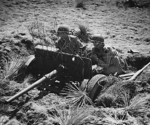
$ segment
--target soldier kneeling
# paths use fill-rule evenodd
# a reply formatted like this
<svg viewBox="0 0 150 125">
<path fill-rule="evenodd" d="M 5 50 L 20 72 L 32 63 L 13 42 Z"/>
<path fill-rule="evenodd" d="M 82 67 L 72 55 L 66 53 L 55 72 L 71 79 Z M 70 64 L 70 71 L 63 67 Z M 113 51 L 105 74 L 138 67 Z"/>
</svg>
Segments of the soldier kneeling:
<svg viewBox="0 0 150 125">
<path fill-rule="evenodd" d="M 104 38 L 99 35 L 93 35 L 91 39 L 94 45 L 94 49 L 93 47 L 92 52 L 90 59 L 91 58 L 93 64 L 95 64 L 95 66 L 93 66 L 93 71 L 96 71 L 96 73 L 101 73 L 106 75 L 110 75 L 110 74 L 114 75 L 118 74 L 117 75 L 123 74 L 125 73 L 124 69 L 126 65 L 125 61 L 120 57 L 119 56 L 116 50 L 110 47 L 105 47 L 104 42 Z"/>
</svg>

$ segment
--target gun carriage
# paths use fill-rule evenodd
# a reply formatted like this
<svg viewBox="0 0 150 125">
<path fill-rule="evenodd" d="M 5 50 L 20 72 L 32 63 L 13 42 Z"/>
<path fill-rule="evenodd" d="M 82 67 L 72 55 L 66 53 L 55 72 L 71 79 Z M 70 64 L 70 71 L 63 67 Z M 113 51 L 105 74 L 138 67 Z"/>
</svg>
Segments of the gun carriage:
<svg viewBox="0 0 150 125">
<path fill-rule="evenodd" d="M 26 93 L 37 86 L 40 91 L 46 91 L 51 92 L 58 93 L 64 88 L 65 84 L 65 83 L 74 82 L 78 82 L 81 89 L 85 89 L 86 87 L 86 90 L 90 98 L 94 101 L 100 92 L 108 81 L 106 79 L 107 76 L 100 74 L 94 76 L 92 73 L 92 64 L 91 59 L 70 54 L 61 52 L 57 49 L 52 47 L 48 47 L 39 45 L 35 47 L 35 55 L 30 57 L 29 59 L 26 63 L 26 69 L 25 74 L 31 74 L 37 79 L 39 79 L 28 87 L 18 93 L 7 100 L 6 101 L 7 103 L 11 102 Z M 145 66 L 140 70 L 135 73 L 131 73 L 123 75 L 120 75 L 120 77 L 125 77 L 126 79 L 126 75 L 129 81 L 134 80 L 137 76 L 143 72 L 143 70 L 147 68 L 150 64 L 149 62 L 146 66 Z M 88 82 L 83 82 L 86 78 Z"/>
<path fill-rule="evenodd" d="M 77 82 L 81 85 L 82 81 L 85 79 L 86 79 L 90 80 L 92 77 L 92 64 L 91 59 L 70 54 L 61 52 L 57 49 L 56 48 L 38 45 L 38 46 L 35 47 L 35 55 L 30 58 L 26 63 L 26 69 L 25 74 L 32 74 L 38 80 L 25 89 L 21 91 L 6 101 L 8 102 L 8 103 L 16 99 L 22 95 L 26 93 L 32 89 L 36 87 L 38 87 L 39 90 L 44 91 L 48 91 L 52 92 L 59 93 L 61 89 L 65 86 L 65 83 L 69 83 L 70 81 Z M 82 85 L 82 89 L 84 87 L 86 86 Z"/>
</svg>

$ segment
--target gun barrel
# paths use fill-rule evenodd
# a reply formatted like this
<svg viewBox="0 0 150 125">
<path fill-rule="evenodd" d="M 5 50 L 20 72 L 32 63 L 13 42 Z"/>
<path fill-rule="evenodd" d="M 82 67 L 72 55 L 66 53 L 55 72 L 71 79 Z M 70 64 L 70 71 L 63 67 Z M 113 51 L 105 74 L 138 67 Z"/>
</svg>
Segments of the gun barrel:
<svg viewBox="0 0 150 125">
<path fill-rule="evenodd" d="M 11 99 L 6 100 L 7 104 L 8 103 L 14 100 L 19 97 L 25 93 L 26 93 L 40 84 L 47 79 L 49 79 L 53 76 L 57 74 L 57 70 L 53 70 L 53 71 L 43 76 L 42 78 L 35 82 L 31 85 L 18 93 L 10 98 Z"/>
</svg>

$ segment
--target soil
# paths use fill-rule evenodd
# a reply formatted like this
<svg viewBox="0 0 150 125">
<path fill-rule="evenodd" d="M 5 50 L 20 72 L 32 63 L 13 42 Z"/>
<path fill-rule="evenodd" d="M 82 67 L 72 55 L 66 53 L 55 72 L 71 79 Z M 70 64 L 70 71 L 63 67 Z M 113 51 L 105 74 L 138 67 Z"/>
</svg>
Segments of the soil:
<svg viewBox="0 0 150 125">
<path fill-rule="evenodd" d="M 139 69 L 146 63 L 150 62 L 150 8 L 138 8 L 134 7 L 132 8 L 116 7 L 113 0 L 88 0 L 84 2 L 84 9 L 80 8 L 75 8 L 74 1 L 70 0 L 0 0 L 0 41 L 1 45 L 0 48 L 2 48 L 3 42 L 8 42 L 13 41 L 17 46 L 20 39 L 22 43 L 24 42 L 30 44 L 30 39 L 32 42 L 32 38 L 29 32 L 28 27 L 34 22 L 41 22 L 47 35 L 53 30 L 56 30 L 58 25 L 65 24 L 69 25 L 71 29 L 78 29 L 78 25 L 81 24 L 86 26 L 92 34 L 101 34 L 105 39 L 106 46 L 110 46 L 115 47 L 122 56 L 127 59 L 128 62 L 134 66 Z M 0 113 L 0 124 L 13 125 L 50 125 L 48 124 L 57 125 L 65 125 L 70 122 L 72 122 L 72 124 L 76 124 L 73 115 L 74 115 L 65 104 L 66 103 L 66 99 L 52 93 L 42 93 L 40 97 L 36 99 L 36 95 L 37 97 L 39 92 L 37 89 L 32 89 L 28 94 L 23 96 L 16 100 L 11 104 L 5 105 L 4 104 L 2 108 L 2 104 L 0 99 L 0 111 L 4 111 Z M 123 124 L 130 124 L 137 125 L 137 121 L 141 125 L 149 124 L 150 116 L 149 107 L 144 107 L 145 109 L 143 115 L 140 111 L 140 109 L 143 109 L 142 104 L 150 104 L 145 102 L 141 103 L 139 99 L 139 103 L 134 103 L 139 105 L 139 112 L 136 113 L 140 118 L 133 115 L 132 112 L 132 106 L 134 109 L 134 105 L 128 106 L 123 109 L 119 108 L 100 108 L 102 109 L 95 108 L 94 111 L 95 115 L 91 116 L 89 121 L 85 121 L 88 125 L 97 124 Z M 4 83 L 0 84 L 6 86 L 5 90 L 0 92 L 0 96 L 7 96 L 4 98 L 8 98 L 24 88 L 30 85 L 28 82 L 20 84 L 13 81 L 3 81 Z M 144 83 L 142 84 L 139 83 L 140 89 L 138 95 L 142 94 L 145 100 L 147 99 L 149 102 L 149 89 L 150 83 L 149 75 L 150 70 L 149 69 L 145 72 L 137 79 L 139 81 L 144 79 Z M 81 119 L 77 119 L 84 111 L 77 110 L 79 114 L 75 115 L 77 121 L 81 121 Z M 5 50 L 11 52 L 11 48 L 5 46 Z M 130 110 L 131 108 L 130 114 L 126 113 L 126 109 Z M 7 83 L 8 85 L 8 82 L 10 86 L 8 91 Z M 31 97 L 31 100 L 28 100 L 27 96 Z M 83 118 L 89 113 L 87 113 L 82 116 Z M 28 39 L 29 40 L 24 39 L 24 35 Z M 116 115 L 111 115 L 112 112 Z M 117 112 L 122 111 L 121 114 Z M 113 95 L 110 96 L 113 98 Z M 137 65 L 137 61 L 139 62 Z"/>
<path fill-rule="evenodd" d="M 58 1 L 48 0 L 31 0 L 30 2 L 27 0 L 12 0 L 14 1 L 6 0 L 1 0 L 0 3 L 0 39 L 5 35 L 9 35 L 9 33 L 16 32 L 27 32 L 27 28 L 30 24 L 38 19 L 40 22 L 44 23 L 45 29 L 48 30 L 56 29 L 58 25 L 63 24 L 67 24 L 73 29 L 78 29 L 78 24 L 82 24 L 89 28 L 92 34 L 94 33 L 101 34 L 105 39 L 106 45 L 115 47 L 117 49 L 122 53 L 122 55 L 126 57 L 128 55 L 128 51 L 132 50 L 135 51 L 139 51 L 140 53 L 149 54 L 150 52 L 149 47 L 150 49 L 150 9 L 148 8 L 118 8 L 115 6 L 113 1 L 109 1 L 113 3 L 106 3 L 94 0 L 92 1 L 87 1 L 84 3 L 86 9 L 76 9 L 73 1 L 57 0 Z"/>
</svg>

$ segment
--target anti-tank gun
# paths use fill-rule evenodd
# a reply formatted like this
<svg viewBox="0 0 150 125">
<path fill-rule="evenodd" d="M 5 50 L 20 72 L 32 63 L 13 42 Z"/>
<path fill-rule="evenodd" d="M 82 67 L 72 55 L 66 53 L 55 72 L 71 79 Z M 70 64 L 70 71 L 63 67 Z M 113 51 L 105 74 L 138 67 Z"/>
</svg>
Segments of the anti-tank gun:
<svg viewBox="0 0 150 125">
<path fill-rule="evenodd" d="M 91 59 L 84 57 L 77 56 L 61 52 L 56 49 L 57 48 L 42 46 L 38 45 L 35 49 L 35 55 L 30 58 L 27 62 L 26 64 L 27 68 L 26 70 L 26 74 L 32 74 L 35 78 L 40 80 L 35 82 L 25 89 L 21 91 L 9 99 L 5 101 L 9 102 L 8 103 L 16 99 L 27 92 L 36 87 L 38 87 L 39 90 L 44 91 L 59 93 L 61 89 L 65 86 L 65 83 L 69 83 L 71 81 L 80 83 L 80 87 L 84 89 L 86 85 L 86 90 L 90 98 L 94 101 L 103 88 L 107 83 L 107 78 L 106 76 L 102 74 L 97 74 L 99 75 L 92 76 L 92 64 Z M 142 72 L 145 67 L 144 67 L 136 73 L 128 74 L 120 77 L 133 76 L 128 80 L 134 80 L 135 77 Z M 84 82 L 82 82 L 85 78 L 89 81 L 84 84 Z M 147 64 L 146 68 L 149 64 Z"/>
<path fill-rule="evenodd" d="M 76 81 L 80 83 L 85 79 L 90 79 L 92 76 L 92 64 L 90 59 L 88 58 L 77 56 L 61 52 L 56 49 L 56 48 L 38 45 L 38 46 L 35 47 L 35 55 L 30 58 L 26 63 L 27 67 L 25 72 L 27 72 L 24 74 L 32 74 L 36 79 L 40 79 L 39 80 L 35 82 L 25 89 L 21 91 L 6 101 L 8 102 L 8 103 L 12 101 L 36 87 L 38 87 L 41 91 L 45 90 L 47 91 L 58 92 L 64 87 L 65 83 L 69 82 L 70 81 Z M 57 87 L 56 88 L 56 89 L 53 88 Z"/>
</svg>

